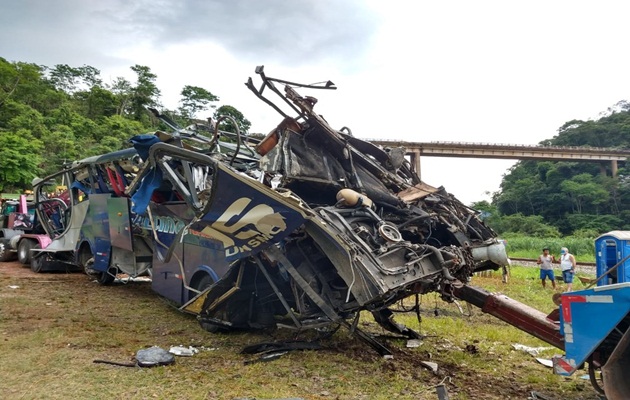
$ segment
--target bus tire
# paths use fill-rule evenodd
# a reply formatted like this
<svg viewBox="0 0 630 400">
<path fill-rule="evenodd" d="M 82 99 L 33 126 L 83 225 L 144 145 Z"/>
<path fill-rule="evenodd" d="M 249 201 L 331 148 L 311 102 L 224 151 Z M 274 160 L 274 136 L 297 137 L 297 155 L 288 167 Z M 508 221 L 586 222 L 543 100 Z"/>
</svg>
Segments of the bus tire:
<svg viewBox="0 0 630 400">
<path fill-rule="evenodd" d="M 40 255 L 42 256 L 35 257 L 30 260 L 30 267 L 31 271 L 35 273 L 39 273 L 42 272 L 44 265 L 45 259 L 45 255 Z"/>
<path fill-rule="evenodd" d="M 205 273 L 200 279 L 199 278 L 193 287 L 201 292 L 202 292 L 215 283 L 212 278 L 209 274 Z M 220 330 L 220 326 L 207 321 L 205 322 L 200 322 L 200 326 L 206 331 L 211 333 L 215 333 Z M 190 292 L 190 299 L 194 298 L 197 294 L 194 292 Z"/>
<path fill-rule="evenodd" d="M 11 251 L 10 251 L 8 243 L 9 241 L 5 238 L 0 238 L 0 262 L 4 262 L 12 260 L 14 256 L 13 252 Z"/>
<path fill-rule="evenodd" d="M 23 265 L 30 265 L 32 253 L 31 250 L 36 248 L 37 244 L 36 240 L 30 239 L 21 239 L 18 245 L 17 253 L 18 261 Z"/>
<path fill-rule="evenodd" d="M 100 284 L 105 286 L 110 285 L 114 282 L 116 274 L 116 270 L 112 268 L 108 269 L 108 271 L 102 272 L 100 272 L 97 276 L 97 282 Z"/>
</svg>

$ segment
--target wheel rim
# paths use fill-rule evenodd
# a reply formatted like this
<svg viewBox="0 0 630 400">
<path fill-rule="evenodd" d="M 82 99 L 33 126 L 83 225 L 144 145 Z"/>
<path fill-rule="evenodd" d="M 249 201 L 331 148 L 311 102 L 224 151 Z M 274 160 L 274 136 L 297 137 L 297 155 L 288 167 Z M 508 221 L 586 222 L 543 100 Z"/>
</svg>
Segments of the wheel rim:
<svg viewBox="0 0 630 400">
<path fill-rule="evenodd" d="M 42 256 L 34 258 L 31 261 L 30 267 L 32 271 L 37 273 L 41 272 L 43 265 L 43 260 Z"/>
</svg>

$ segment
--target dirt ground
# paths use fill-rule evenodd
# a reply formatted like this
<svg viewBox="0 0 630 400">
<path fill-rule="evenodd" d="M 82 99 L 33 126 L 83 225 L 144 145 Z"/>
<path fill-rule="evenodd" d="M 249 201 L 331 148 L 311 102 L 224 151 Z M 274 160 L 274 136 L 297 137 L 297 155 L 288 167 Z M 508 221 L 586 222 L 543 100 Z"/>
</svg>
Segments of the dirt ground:
<svg viewBox="0 0 630 400">
<path fill-rule="evenodd" d="M 354 385 L 378 375 L 402 387 L 391 393 L 391 398 L 437 399 L 434 387 L 442 382 L 446 384 L 452 399 L 529 399 L 540 385 L 535 382 L 524 382 L 519 376 L 520 365 L 510 365 L 494 373 L 478 373 L 459 363 L 440 363 L 440 374 L 433 375 L 421 366 L 419 356 L 402 348 L 394 348 L 394 361 L 385 362 L 361 342 L 348 336 L 327 345 L 326 350 L 311 357 L 301 353 L 268 364 L 272 370 L 246 377 L 242 369 L 243 356 L 237 353 L 243 345 L 269 340 L 269 336 L 249 334 L 215 336 L 201 330 L 193 319 L 173 311 L 151 291 L 148 284 L 101 287 L 84 274 L 62 272 L 37 274 L 15 262 L 0 263 L 0 313 L 0 350 L 10 351 L 9 359 L 0 368 L 2 398 L 68 398 L 85 395 L 91 398 L 182 398 L 179 392 L 170 393 L 162 376 L 155 382 L 148 380 L 142 384 L 159 388 L 151 395 L 127 393 L 128 397 L 118 392 L 107 393 L 107 387 L 100 388 L 104 366 L 91 366 L 92 358 L 120 359 L 122 353 L 128 357 L 147 343 L 162 344 L 185 340 L 190 344 L 221 348 L 226 353 L 215 353 L 212 358 L 198 358 L 184 366 L 188 372 L 215 368 L 218 360 L 224 364 L 215 373 L 231 371 L 225 388 L 235 385 L 229 379 L 236 379 L 243 388 L 235 395 L 226 395 L 214 388 L 204 388 L 200 382 L 189 383 L 191 388 L 184 398 L 219 398 L 234 399 L 248 392 L 250 397 L 263 398 L 298 397 L 308 399 L 371 399 L 390 398 L 390 392 L 376 389 L 372 392 L 347 394 L 338 386 L 326 386 L 327 373 L 332 374 L 331 381 L 343 378 L 349 369 L 355 372 L 347 378 Z M 249 389 L 247 385 L 256 385 L 256 375 L 263 380 L 257 385 L 262 386 L 273 380 L 312 373 L 313 365 L 322 365 L 317 380 L 311 377 L 304 383 L 288 382 L 286 395 L 273 386 L 268 390 L 274 395 L 266 395 L 257 386 Z M 588 383 L 584 382 L 567 396 L 557 392 L 547 398 L 554 400 L 564 399 L 587 400 L 597 399 Z M 78 364 L 87 365 L 68 378 L 77 382 L 64 381 L 53 375 L 66 374 Z M 30 354 L 39 347 L 54 351 L 44 356 Z M 125 385 L 126 374 L 117 370 L 113 378 Z M 115 307 L 130 307 L 130 316 L 116 312 Z M 14 360 L 22 355 L 33 360 L 26 363 Z M 133 340 L 121 334 L 125 331 L 134 333 Z M 30 382 L 28 388 L 20 385 L 21 379 Z M 492 355 L 480 355 L 492 362 Z M 554 376 L 545 370 L 543 377 Z M 95 385 L 86 392 L 85 385 Z M 54 373 L 57 362 L 60 370 Z M 63 357 L 55 362 L 54 357 Z"/>
</svg>

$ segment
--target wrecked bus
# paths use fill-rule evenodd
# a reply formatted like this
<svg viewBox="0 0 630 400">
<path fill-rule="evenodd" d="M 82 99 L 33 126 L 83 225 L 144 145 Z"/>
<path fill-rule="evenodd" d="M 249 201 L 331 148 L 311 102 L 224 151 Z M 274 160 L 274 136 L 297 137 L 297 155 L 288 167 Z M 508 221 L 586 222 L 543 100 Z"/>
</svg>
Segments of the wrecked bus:
<svg viewBox="0 0 630 400">
<path fill-rule="evenodd" d="M 329 325 L 346 326 L 384 355 L 389 351 L 353 324 L 361 310 L 369 310 L 384 328 L 412 337 L 419 335 L 394 321 L 389 307 L 397 301 L 415 294 L 438 292 L 446 302 L 452 300 L 454 288 L 467 282 L 474 272 L 499 268 L 508 263 L 504 246 L 474 212 L 444 190 L 425 184 L 411 169 L 403 148 L 381 148 L 333 128 L 312 109 L 317 101 L 314 97 L 299 95 L 294 88 L 334 89 L 334 84 L 304 85 L 267 77 L 261 67 L 256 69 L 263 83 L 258 89 L 249 79 L 247 87 L 282 115 L 283 121 L 255 147 L 260 159 L 244 168 L 236 168 L 232 162 L 237 153 L 202 152 L 157 140 L 142 151 L 143 168 L 128 188 L 131 214 L 147 215 L 155 239 L 163 243 L 161 250 L 165 262 L 171 262 L 179 247 L 194 243 L 209 250 L 206 266 L 222 270 L 203 292 L 182 306 L 182 310 L 197 314 L 201 325 L 207 330 L 272 327 L 280 324 L 298 329 L 317 328 Z M 152 200 L 161 191 L 172 193 L 183 202 L 181 211 L 172 213 L 173 221 L 184 227 L 169 238 L 159 230 L 154 218 L 166 204 Z M 280 96 L 280 107 L 266 96 L 267 92 Z"/>
<path fill-rule="evenodd" d="M 257 89 L 250 78 L 247 87 L 284 117 L 278 126 L 252 149 L 238 132 L 230 138 L 212 126 L 204 132 L 183 130 L 166 121 L 175 131 L 171 133 L 160 132 L 130 138 L 134 148 L 84 160 L 63 173 L 71 174 L 72 213 L 64 217 L 71 235 L 59 233 L 49 248 L 71 252 L 76 263 L 103 283 L 110 283 L 120 272 L 132 276 L 151 273 L 153 290 L 181 305 L 181 310 L 196 314 L 202 327 L 207 330 L 261 328 L 283 325 L 297 329 L 346 326 L 384 355 L 390 351 L 352 324 L 362 310 L 370 311 L 383 328 L 415 338 L 419 334 L 395 322 L 389 307 L 399 300 L 414 295 L 438 291 L 446 302 L 453 300 L 454 289 L 467 282 L 474 272 L 499 268 L 508 263 L 504 246 L 474 212 L 445 191 L 426 184 L 412 171 L 403 148 L 381 148 L 332 127 L 313 110 L 316 98 L 299 95 L 294 88 L 335 89 L 334 84 L 304 85 L 267 77 L 261 67 L 257 69 L 263 84 Z M 279 96 L 280 106 L 266 96 L 266 92 Z"/>
</svg>

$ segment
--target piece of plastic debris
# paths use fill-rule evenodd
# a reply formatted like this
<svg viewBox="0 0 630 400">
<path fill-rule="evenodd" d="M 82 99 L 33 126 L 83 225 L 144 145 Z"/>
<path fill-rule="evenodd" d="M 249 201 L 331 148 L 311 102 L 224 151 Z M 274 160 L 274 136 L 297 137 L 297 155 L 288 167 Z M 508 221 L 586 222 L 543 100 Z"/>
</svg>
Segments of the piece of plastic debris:
<svg viewBox="0 0 630 400">
<path fill-rule="evenodd" d="M 48 306 L 52 306 L 52 303 L 47 303 L 44 305 Z"/>
<path fill-rule="evenodd" d="M 169 353 L 179 356 L 189 356 L 187 357 L 193 356 L 193 355 L 198 353 L 199 351 L 198 349 L 191 346 L 186 347 L 182 346 L 173 346 L 169 349 Z"/>
<path fill-rule="evenodd" d="M 387 354 L 383 356 L 383 359 L 387 360 L 394 359 L 394 356 L 390 354 Z"/>
<path fill-rule="evenodd" d="M 283 356 L 289 352 L 287 351 L 282 351 L 278 352 L 272 352 L 266 353 L 262 355 L 258 358 L 245 361 L 244 364 L 247 365 L 260 362 L 267 362 L 275 360 Z"/>
<path fill-rule="evenodd" d="M 415 348 L 419 347 L 422 343 L 422 341 L 417 339 L 411 339 L 407 341 L 406 346 L 408 348 Z"/>
<path fill-rule="evenodd" d="M 547 367 L 552 368 L 553 367 L 553 363 L 551 360 L 547 359 L 540 358 L 536 358 L 537 361 L 543 365 Z"/>
<path fill-rule="evenodd" d="M 534 391 L 533 390 L 527 400 L 553 400 L 552 398 L 548 396 L 538 392 Z"/>
<path fill-rule="evenodd" d="M 434 373 L 437 373 L 438 369 L 438 364 L 433 362 L 427 361 L 420 361 L 420 364 L 426 368 L 430 370 Z"/>
<path fill-rule="evenodd" d="M 447 388 L 444 384 L 440 384 L 436 386 L 436 392 L 438 396 L 438 400 L 449 400 L 449 397 Z"/>
<path fill-rule="evenodd" d="M 516 350 L 524 351 L 528 353 L 533 356 L 537 356 L 540 352 L 553 349 L 553 347 L 532 347 L 520 344 L 516 343 L 518 344 L 512 344 L 512 347 Z"/>
<path fill-rule="evenodd" d="M 175 361 L 174 355 L 163 349 L 157 346 L 154 346 L 146 349 L 139 350 L 136 354 L 136 360 L 139 366 L 144 367 L 148 367 L 162 365 L 168 365 L 174 363 Z"/>
<path fill-rule="evenodd" d="M 8 288 L 13 289 L 17 289 L 20 287 L 16 285 L 9 285 Z"/>
</svg>

